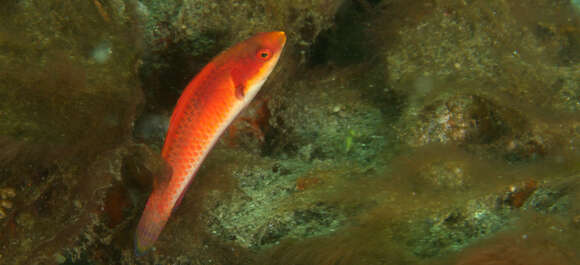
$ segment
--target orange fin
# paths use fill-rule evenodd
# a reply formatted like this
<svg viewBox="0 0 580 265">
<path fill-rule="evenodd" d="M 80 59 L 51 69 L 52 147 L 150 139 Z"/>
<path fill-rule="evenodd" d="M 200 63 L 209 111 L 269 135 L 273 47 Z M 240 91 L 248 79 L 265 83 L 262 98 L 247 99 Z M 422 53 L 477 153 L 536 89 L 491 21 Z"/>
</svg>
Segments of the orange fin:
<svg viewBox="0 0 580 265">
<path fill-rule="evenodd" d="M 181 193 L 172 210 L 172 213 L 174 213 L 181 203 L 185 193 L 185 189 L 184 192 Z"/>
<path fill-rule="evenodd" d="M 236 93 L 235 91 L 236 98 L 240 99 L 240 100 L 244 98 L 244 89 L 245 89 L 243 85 L 239 84 L 241 85 L 236 86 Z"/>
<path fill-rule="evenodd" d="M 235 89 L 235 95 L 237 99 L 241 100 L 244 98 L 245 94 L 245 85 L 243 81 L 241 80 L 246 80 L 243 78 L 246 78 L 242 72 L 239 69 L 235 68 L 230 73 Z"/>
</svg>

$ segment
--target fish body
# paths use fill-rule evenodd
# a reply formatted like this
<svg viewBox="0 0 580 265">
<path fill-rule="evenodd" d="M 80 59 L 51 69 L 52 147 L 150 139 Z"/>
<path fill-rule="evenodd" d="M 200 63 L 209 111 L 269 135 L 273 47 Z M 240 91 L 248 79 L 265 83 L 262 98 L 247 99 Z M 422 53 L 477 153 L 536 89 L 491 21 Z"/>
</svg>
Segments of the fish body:
<svg viewBox="0 0 580 265">
<path fill-rule="evenodd" d="M 203 161 L 222 133 L 245 106 L 251 101 L 274 68 L 278 61 L 286 41 L 285 33 L 277 31 L 258 34 L 229 48 L 220 54 L 204 67 L 198 75 L 193 78 L 184 91 L 178 101 L 171 118 L 162 153 L 162 157 L 165 161 L 170 172 L 165 177 L 161 176 L 156 179 L 153 190 L 148 200 L 136 230 L 135 247 L 137 255 L 141 255 L 151 248 L 157 239 L 174 209 L 179 203 Z"/>
</svg>

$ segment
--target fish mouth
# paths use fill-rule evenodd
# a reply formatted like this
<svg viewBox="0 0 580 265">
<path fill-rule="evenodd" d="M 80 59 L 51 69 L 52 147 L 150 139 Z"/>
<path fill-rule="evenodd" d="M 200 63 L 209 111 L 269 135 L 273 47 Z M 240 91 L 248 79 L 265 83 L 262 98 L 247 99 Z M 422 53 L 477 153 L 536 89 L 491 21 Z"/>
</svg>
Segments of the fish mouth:
<svg viewBox="0 0 580 265">
<path fill-rule="evenodd" d="M 278 38 L 280 42 L 280 46 L 283 47 L 285 45 L 287 38 L 285 32 L 281 31 L 277 31 L 275 32 L 278 36 Z"/>
</svg>

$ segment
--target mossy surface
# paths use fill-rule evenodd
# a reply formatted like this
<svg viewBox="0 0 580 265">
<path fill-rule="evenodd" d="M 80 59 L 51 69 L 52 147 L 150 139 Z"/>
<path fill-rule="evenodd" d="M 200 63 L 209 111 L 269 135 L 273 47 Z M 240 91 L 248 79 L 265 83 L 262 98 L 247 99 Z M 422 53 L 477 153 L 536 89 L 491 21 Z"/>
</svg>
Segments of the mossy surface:
<svg viewBox="0 0 580 265">
<path fill-rule="evenodd" d="M 77 3 L 46 1 L 20 1 L 0 7 L 0 204 L 0 264 L 398 264 L 578 264 L 580 169 L 580 45 L 580 19 L 569 1 L 522 1 L 400 0 L 200 1 L 104 1 L 96 0 Z M 258 31 L 284 30 L 289 40 L 278 66 L 257 97 L 224 134 L 206 160 L 151 252 L 141 257 L 134 256 L 134 230 L 155 179 L 165 168 L 159 155 L 171 110 L 188 81 L 218 52 Z"/>
</svg>

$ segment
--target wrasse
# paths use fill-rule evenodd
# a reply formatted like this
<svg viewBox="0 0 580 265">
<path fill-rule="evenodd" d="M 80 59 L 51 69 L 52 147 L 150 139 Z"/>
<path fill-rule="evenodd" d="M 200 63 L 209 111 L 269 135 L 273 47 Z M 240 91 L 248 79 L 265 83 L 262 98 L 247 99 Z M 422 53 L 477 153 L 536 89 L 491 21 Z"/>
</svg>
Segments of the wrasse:
<svg viewBox="0 0 580 265">
<path fill-rule="evenodd" d="M 258 34 L 229 48 L 216 57 L 195 76 L 186 88 L 179 99 L 171 117 L 169 127 L 162 152 L 162 157 L 167 164 L 168 176 L 160 176 L 156 178 L 153 190 L 148 200 L 136 230 L 135 247 L 137 255 L 142 255 L 152 247 L 166 224 L 174 208 L 178 206 L 199 167 L 225 129 L 241 111 L 252 100 L 276 65 L 286 42 L 286 34 L 278 31 Z"/>
</svg>

